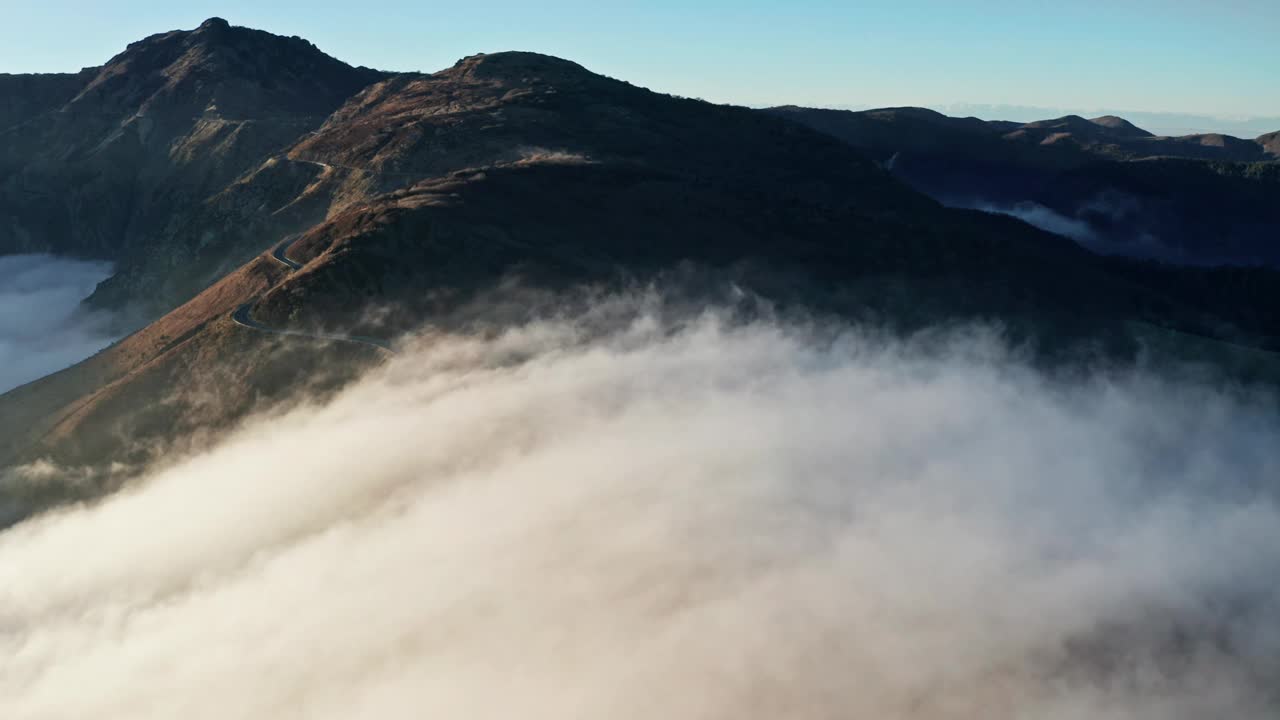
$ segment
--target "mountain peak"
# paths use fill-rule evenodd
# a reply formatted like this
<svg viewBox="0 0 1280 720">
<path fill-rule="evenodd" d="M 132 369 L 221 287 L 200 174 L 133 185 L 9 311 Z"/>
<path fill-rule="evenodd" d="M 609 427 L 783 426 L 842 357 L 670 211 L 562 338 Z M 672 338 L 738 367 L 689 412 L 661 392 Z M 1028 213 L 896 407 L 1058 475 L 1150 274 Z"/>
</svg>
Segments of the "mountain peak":
<svg viewBox="0 0 1280 720">
<path fill-rule="evenodd" d="M 527 76 L 535 76 L 550 81 L 589 77 L 594 75 L 585 68 L 577 63 L 549 55 L 525 51 L 504 51 L 495 53 L 483 53 L 466 57 L 458 61 L 451 70 L 466 76 L 481 78 L 513 78 Z"/>
<path fill-rule="evenodd" d="M 219 17 L 211 17 L 200 25 L 196 30 L 225 30 L 230 28 L 230 25 L 228 21 Z"/>
<path fill-rule="evenodd" d="M 349 66 L 327 55 L 307 41 L 234 25 L 221 17 L 211 17 L 194 30 L 179 30 L 154 35 L 129 45 L 124 52 L 111 59 L 73 102 L 96 105 L 94 113 L 101 114 L 103 104 L 122 117 L 163 112 L 188 119 L 212 110 L 225 119 L 241 119 L 265 114 L 321 116 L 328 114 L 355 91 L 384 77 L 382 73 Z"/>
<path fill-rule="evenodd" d="M 252 38 L 258 33 L 248 28 L 233 27 L 227 20 L 217 17 L 212 17 L 205 21 L 193 31 L 186 33 L 188 43 L 195 46 L 202 46 L 208 48 L 216 48 L 225 47 L 241 43 L 248 44 L 255 42 Z"/>
<path fill-rule="evenodd" d="M 1120 117 L 1112 115 L 1102 116 L 1089 120 L 1096 125 L 1104 127 L 1119 135 L 1127 137 L 1153 137 L 1153 134 Z"/>
</svg>

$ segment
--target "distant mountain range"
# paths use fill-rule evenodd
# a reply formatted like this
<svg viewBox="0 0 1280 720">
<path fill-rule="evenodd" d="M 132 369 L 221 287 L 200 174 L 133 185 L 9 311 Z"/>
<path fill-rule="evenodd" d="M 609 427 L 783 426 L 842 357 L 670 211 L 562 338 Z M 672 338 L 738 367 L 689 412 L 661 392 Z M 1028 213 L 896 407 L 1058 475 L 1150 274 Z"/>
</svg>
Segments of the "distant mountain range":
<svg viewBox="0 0 1280 720">
<path fill-rule="evenodd" d="M 1060 162 L 1083 162 L 1089 158 L 1081 155 L 1071 158 L 1069 152 L 1083 150 L 1103 158 L 1128 160 L 1164 157 L 1241 162 L 1266 162 L 1280 160 L 1280 156 L 1269 145 L 1279 133 L 1271 132 L 1250 140 L 1219 134 L 1190 134 L 1174 137 L 1156 135 L 1123 118 L 1111 115 L 1088 119 L 1075 115 L 1025 122 L 950 117 L 929 109 L 912 107 L 873 109 L 859 112 L 782 106 L 767 111 L 793 117 L 814 125 L 823 123 L 833 133 L 840 132 L 861 146 L 871 148 L 894 142 L 916 143 L 933 141 L 909 136 L 907 132 L 947 133 L 945 140 L 956 142 L 966 139 L 971 143 L 991 135 L 1016 144 L 1065 147 Z"/>
<path fill-rule="evenodd" d="M 1196 134 L 1225 134 L 1244 138 L 1257 136 L 1280 128 L 1280 116 L 1232 117 L 1190 113 L 1138 111 L 1119 108 L 1054 108 L 1001 104 L 955 103 L 943 106 L 930 106 L 935 110 L 954 116 L 972 116 L 1025 123 L 1045 118 L 1072 115 L 1091 117 L 1110 115 L 1121 116 L 1157 135 L 1174 137 Z"/>
<path fill-rule="evenodd" d="M 859 112 L 783 107 L 769 110 L 843 140 L 885 165 L 909 184 L 947 204 L 1007 212 L 1073 238 L 1096 251 L 1187 264 L 1280 265 L 1280 162 L 1280 134 L 1273 133 L 1249 140 L 1220 135 L 1193 135 L 1175 138 L 1157 136 L 1114 115 L 1090 119 L 1074 116 L 1024 123 L 949 117 L 923 108 L 895 108 Z"/>
<path fill-rule="evenodd" d="M 1277 228 L 1275 140 L 1159 139 L 1117 118 L 1069 118 L 1023 125 L 952 118 L 912 108 L 859 113 L 783 108 L 765 112 L 667 96 L 593 73 L 570 61 L 521 51 L 469 57 L 435 74 L 394 74 L 344 65 L 299 38 L 281 37 L 212 19 L 193 31 L 168 32 L 136 42 L 103 66 L 77 75 L 0 76 L 0 253 L 49 252 L 114 261 L 119 269 L 90 299 L 97 307 L 134 308 L 146 321 L 137 332 L 86 362 L 0 397 L 0 463 L 47 455 L 79 461 L 125 457 L 228 422 L 301 386 L 332 385 L 383 356 L 376 344 L 313 342 L 259 328 L 351 334 L 392 341 L 400 332 L 465 316 L 498 285 L 518 277 L 522 287 L 550 292 L 582 287 L 627 287 L 661 278 L 704 300 L 726 285 L 789 307 L 910 329 L 951 321 L 995 321 L 1055 362 L 1095 351 L 1121 362 L 1160 347 L 1170 357 L 1219 358 L 1246 377 L 1270 377 L 1280 340 L 1279 274 L 1267 268 L 1187 268 L 1106 257 L 1005 214 L 952 207 L 928 197 L 961 186 L 992 202 L 1020 198 L 1046 203 L 1109 189 L 1179 205 L 1203 192 L 1207 202 L 1252 203 L 1260 231 Z"/>
</svg>

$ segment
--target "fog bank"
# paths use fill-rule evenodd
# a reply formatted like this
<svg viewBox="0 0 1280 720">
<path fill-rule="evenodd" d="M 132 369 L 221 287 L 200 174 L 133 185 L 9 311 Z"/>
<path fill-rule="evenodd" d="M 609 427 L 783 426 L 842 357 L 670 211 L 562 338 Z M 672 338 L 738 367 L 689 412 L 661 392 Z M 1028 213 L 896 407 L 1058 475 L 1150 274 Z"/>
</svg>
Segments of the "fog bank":
<svg viewBox="0 0 1280 720">
<path fill-rule="evenodd" d="M 1272 486 L 1280 471 L 1280 431 L 1270 411 L 1208 388 L 1174 387 L 1152 377 L 1106 378 L 1066 385 L 1036 375 L 982 331 L 901 344 L 849 329 L 725 323 L 709 316 L 678 330 L 643 316 L 616 332 L 588 338 L 577 322 L 539 323 L 491 340 L 437 337 L 323 405 L 254 420 L 210 451 L 185 459 L 95 506 L 63 510 L 0 533 L 0 717 L 11 718 L 791 718 L 1274 718 L 1280 628 L 1280 520 Z"/>
<path fill-rule="evenodd" d="M 106 346 L 114 339 L 105 317 L 84 312 L 79 303 L 92 293 L 98 283 L 111 275 L 110 263 L 73 260 L 47 255 L 0 256 L 0 393 L 78 362 Z"/>
</svg>

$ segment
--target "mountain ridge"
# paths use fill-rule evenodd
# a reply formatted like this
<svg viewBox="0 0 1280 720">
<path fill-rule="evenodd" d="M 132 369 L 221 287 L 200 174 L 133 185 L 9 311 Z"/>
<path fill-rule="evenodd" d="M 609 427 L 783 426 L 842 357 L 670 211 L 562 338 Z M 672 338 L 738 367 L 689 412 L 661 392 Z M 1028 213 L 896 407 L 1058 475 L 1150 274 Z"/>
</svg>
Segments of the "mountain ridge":
<svg viewBox="0 0 1280 720">
<path fill-rule="evenodd" d="M 109 124 L 107 137 L 127 137 L 126 148 L 154 165 L 137 169 L 137 178 L 158 183 L 127 201 L 127 223 L 163 216 L 160 230 L 127 235 L 120 271 L 94 295 L 106 307 L 151 297 L 150 323 L 92 359 L 0 397 L 0 424 L 20 430 L 0 439 L 0 464 L 48 456 L 75 463 L 122 457 L 230 424 L 242 414 L 302 387 L 333 386 L 380 358 L 372 351 L 271 335 L 235 324 L 232 313 L 249 302 L 264 327 L 385 337 L 465 319 L 486 291 L 512 283 L 550 294 L 577 288 L 624 289 L 670 279 L 697 299 L 728 286 L 780 305 L 913 331 L 939 323 L 995 322 L 1051 359 L 1104 352 L 1106 358 L 1136 359 L 1143 341 L 1132 328 L 1152 328 L 1256 348 L 1280 349 L 1270 272 L 1188 270 L 1109 259 L 1011 217 L 943 206 L 883 167 L 886 157 L 786 116 L 665 95 L 591 72 L 577 63 L 534 53 L 472 55 L 437 73 L 384 75 L 354 89 L 321 120 L 300 128 L 270 125 L 264 138 L 227 138 L 234 158 L 196 134 L 179 134 L 150 156 L 138 133 Z M 256 70 L 198 52 L 183 63 L 193 31 L 158 36 L 114 70 L 84 102 L 135 109 L 166 86 L 152 71 L 171 67 L 182 83 L 206 71 L 235 79 Z M 896 118 L 959 137 L 980 134 L 990 151 L 1051 166 L 1073 160 L 1081 151 L 1005 140 L 1006 127 L 905 108 L 865 119 L 891 144 Z M 50 205 L 0 192 L 1 209 L 49 213 Z M 177 167 L 201 171 L 189 192 L 163 193 Z M 67 193 L 67 178 L 25 170 L 18 177 Z M 277 242 L 293 234 L 290 271 L 270 255 Z M 357 85 L 363 71 L 345 65 L 335 89 Z M 192 108 L 218 94 L 205 90 L 175 103 Z M 922 133 L 920 148 L 945 149 L 936 134 Z M 314 58 L 302 45 L 271 38 L 274 45 Z M 154 107 L 175 107 L 163 94 Z M 511 316 L 529 317 L 517 302 Z"/>
<path fill-rule="evenodd" d="M 764 109 L 771 113 L 796 116 L 807 114 L 895 121 L 905 118 L 978 134 L 999 134 L 1007 138 L 1045 144 L 1070 139 L 1084 149 L 1129 159 L 1175 157 L 1242 162 L 1280 160 L 1280 153 L 1265 144 L 1280 132 L 1267 134 L 1254 139 L 1244 139 L 1218 133 L 1209 133 L 1178 136 L 1158 136 L 1119 116 L 1109 115 L 1091 119 L 1073 115 L 1027 122 L 1020 122 L 949 116 L 932 109 L 907 106 L 856 111 L 784 105 Z"/>
</svg>

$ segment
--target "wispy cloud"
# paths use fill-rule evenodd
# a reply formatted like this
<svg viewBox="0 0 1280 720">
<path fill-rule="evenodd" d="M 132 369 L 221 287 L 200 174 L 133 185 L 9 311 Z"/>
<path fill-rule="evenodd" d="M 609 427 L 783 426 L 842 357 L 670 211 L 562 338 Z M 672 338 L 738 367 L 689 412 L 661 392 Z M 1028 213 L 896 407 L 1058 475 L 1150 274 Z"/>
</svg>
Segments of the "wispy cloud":
<svg viewBox="0 0 1280 720">
<path fill-rule="evenodd" d="M 1097 244 L 1098 238 L 1090 226 L 1086 221 L 1065 215 L 1041 204 L 1029 201 L 1001 204 L 977 204 L 974 209 L 1013 216 L 1043 230 L 1067 237 L 1087 247 Z"/>
</svg>

